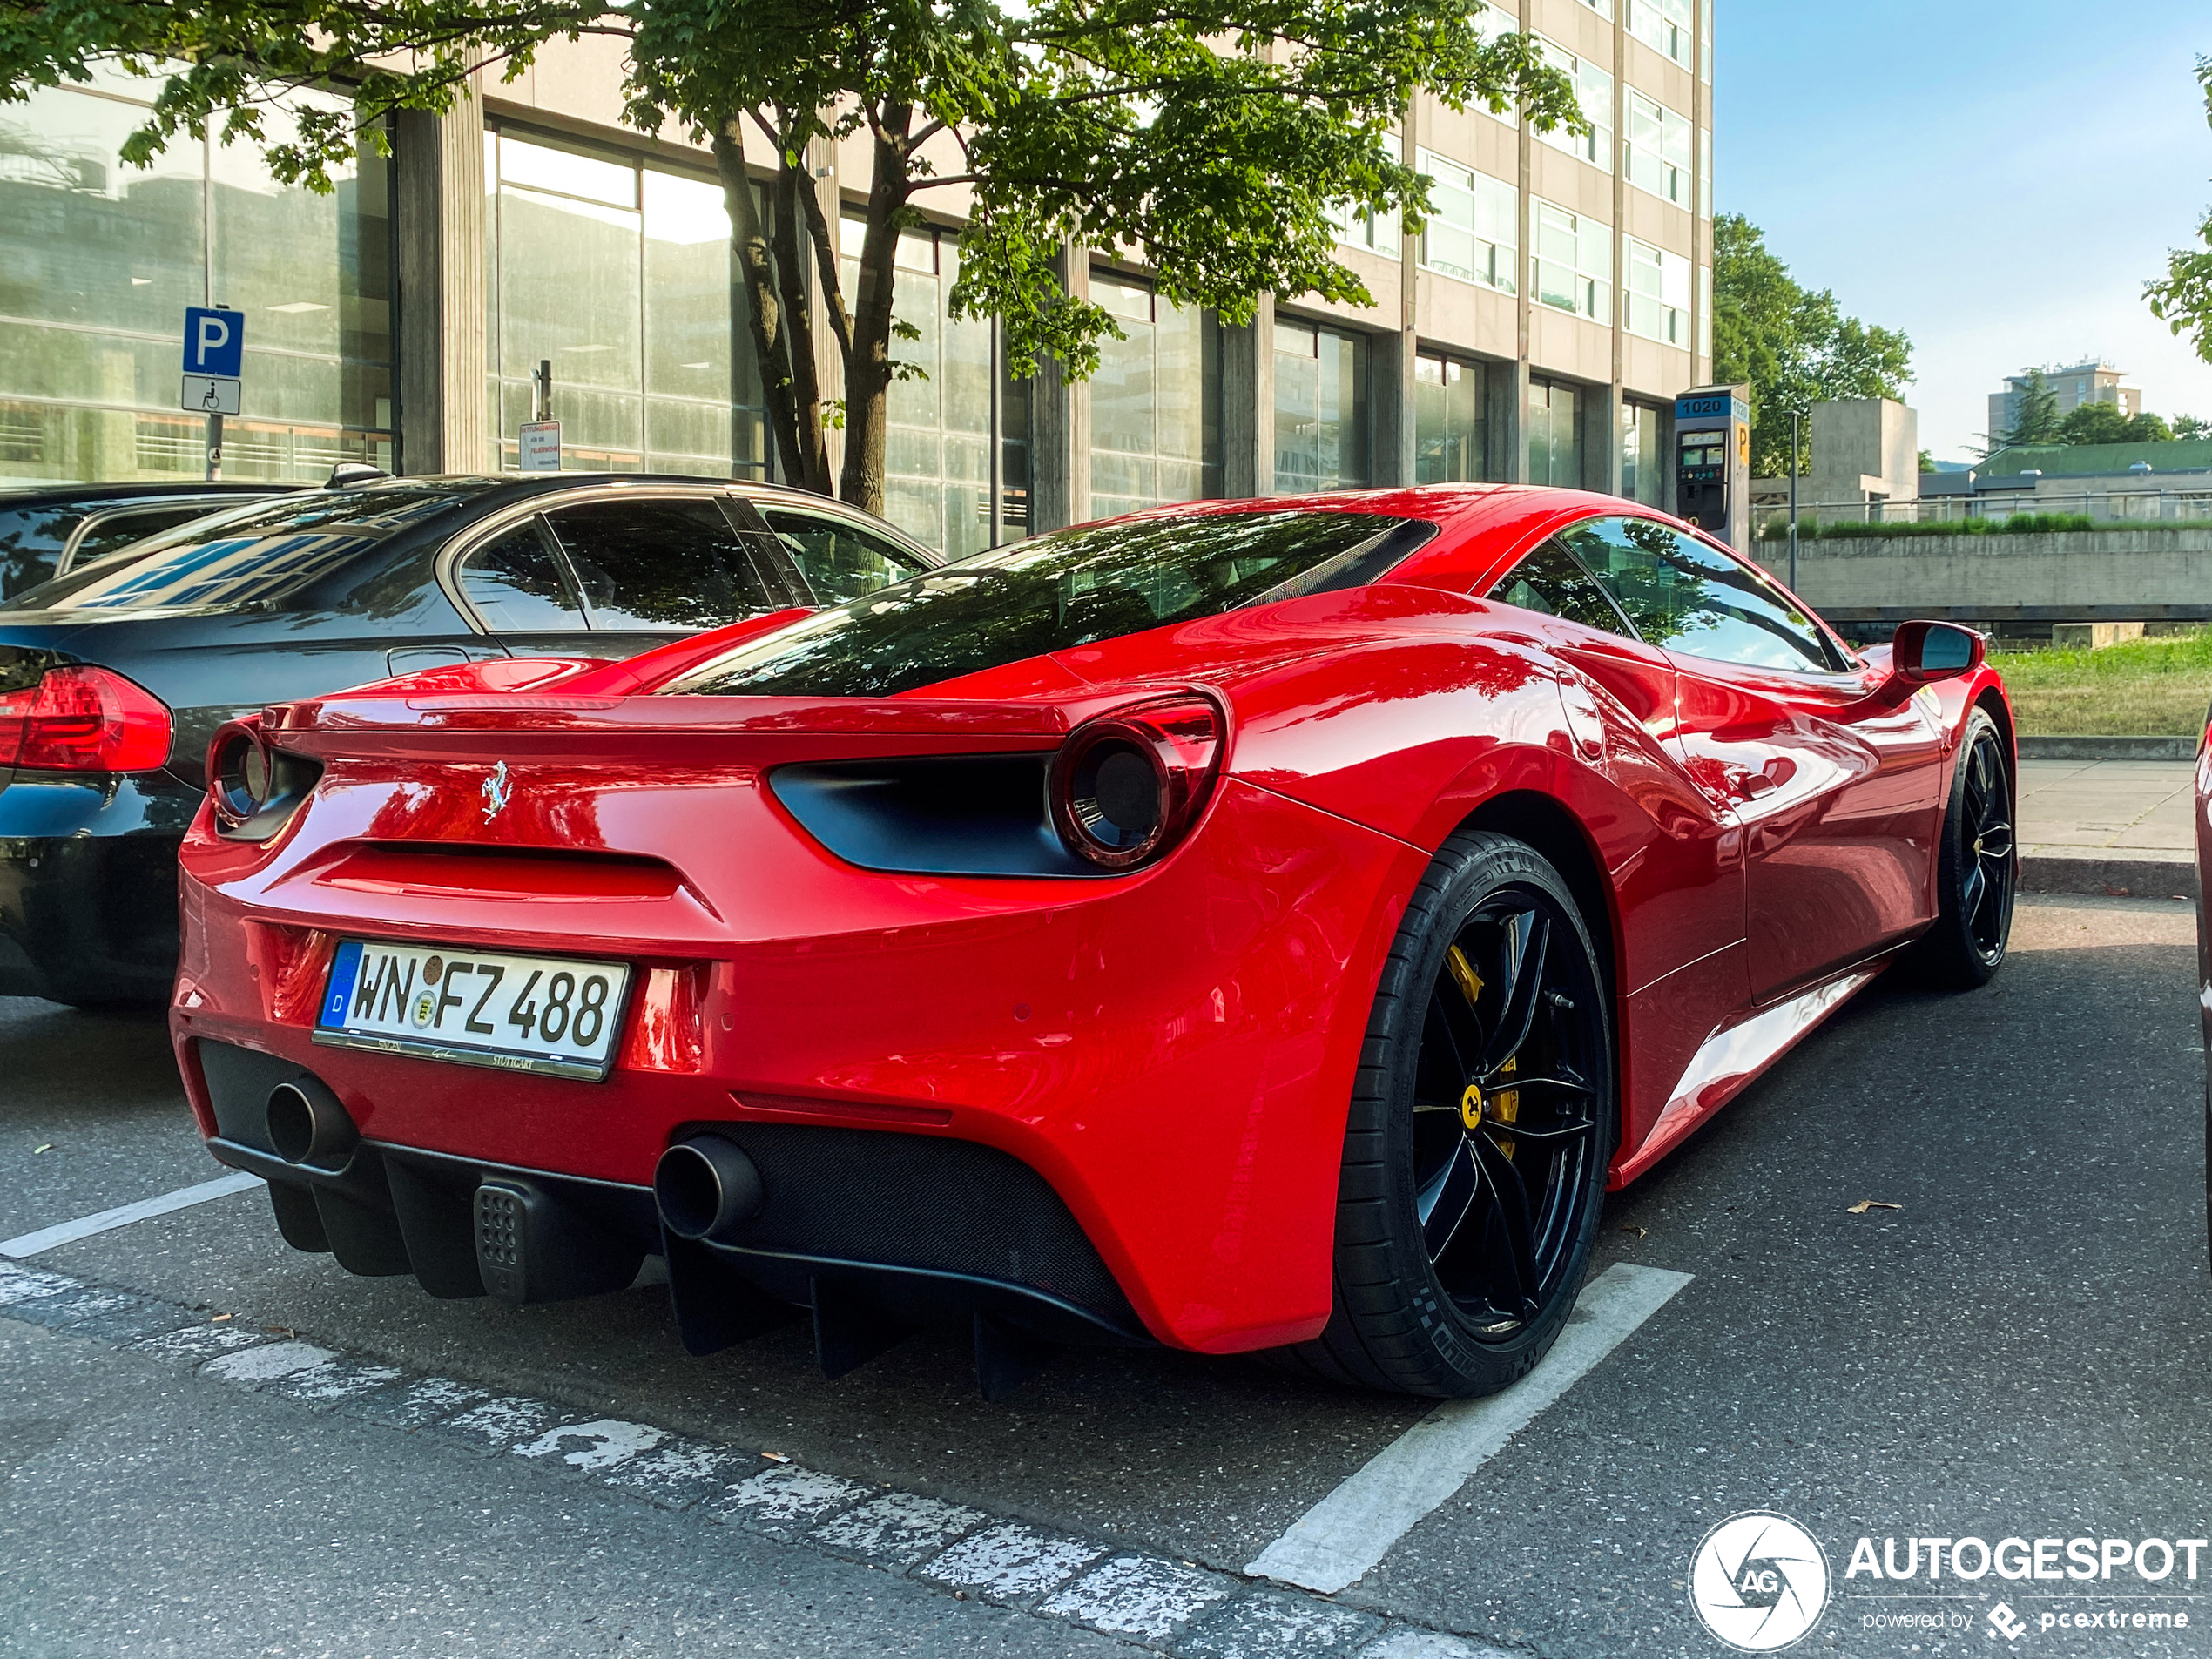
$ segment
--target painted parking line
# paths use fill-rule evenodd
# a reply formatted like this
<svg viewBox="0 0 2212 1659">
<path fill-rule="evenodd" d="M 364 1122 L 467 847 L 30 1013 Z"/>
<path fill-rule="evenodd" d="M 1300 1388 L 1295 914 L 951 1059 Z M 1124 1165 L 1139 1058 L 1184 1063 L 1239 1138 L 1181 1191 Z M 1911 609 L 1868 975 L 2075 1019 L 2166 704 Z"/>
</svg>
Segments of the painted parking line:
<svg viewBox="0 0 2212 1659">
<path fill-rule="evenodd" d="M 0 1262 L 0 1328 L 17 1322 L 83 1337 L 109 1348 L 188 1369 L 198 1378 L 485 1453 L 509 1455 L 557 1479 L 579 1480 L 668 1513 L 880 1570 L 961 1600 L 982 1600 L 1015 1616 L 1126 1638 L 1170 1659 L 1218 1659 L 1241 1654 L 1334 1656 L 1334 1659 L 1532 1659 L 1380 1611 L 1352 1608 L 1184 1561 L 1057 1531 L 935 1497 L 806 1468 L 772 1453 L 690 1439 L 654 1425 L 614 1419 L 536 1396 L 501 1394 L 455 1379 L 419 1375 L 265 1327 L 50 1271 Z"/>
<path fill-rule="evenodd" d="M 21 1258 L 140 1221 L 263 1185 L 260 1177 L 238 1171 L 218 1178 L 0 1241 L 0 1255 Z"/>
<path fill-rule="evenodd" d="M 1592 1369 L 1682 1288 L 1692 1275 L 1618 1263 L 1584 1288 L 1572 1318 L 1545 1359 L 1528 1376 L 1502 1393 L 1478 1399 L 1446 1401 L 1318 1503 L 1244 1569 L 1248 1573 L 1331 1595 L 1366 1576 L 1407 1532 L 1453 1494 L 1470 1475 Z"/>
</svg>

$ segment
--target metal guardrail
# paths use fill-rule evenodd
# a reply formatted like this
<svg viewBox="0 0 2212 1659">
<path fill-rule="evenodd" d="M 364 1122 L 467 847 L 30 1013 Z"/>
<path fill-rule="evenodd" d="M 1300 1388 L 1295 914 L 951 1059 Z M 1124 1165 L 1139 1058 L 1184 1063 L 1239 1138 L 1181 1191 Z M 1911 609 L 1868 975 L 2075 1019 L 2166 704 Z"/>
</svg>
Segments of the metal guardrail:
<svg viewBox="0 0 2212 1659">
<path fill-rule="evenodd" d="M 1799 502 L 1800 529 L 1809 523 L 1911 524 L 1981 520 L 1993 523 L 2018 515 L 2087 515 L 2102 528 L 2124 529 L 2182 521 L 2212 521 L 2212 487 L 2198 485 L 2183 488 L 2134 489 L 2097 492 L 2020 492 L 2017 501 L 2001 501 L 1989 497 L 1932 496 L 1908 500 Z M 1754 534 L 1786 529 L 1790 513 L 1786 504 L 1753 504 Z"/>
</svg>

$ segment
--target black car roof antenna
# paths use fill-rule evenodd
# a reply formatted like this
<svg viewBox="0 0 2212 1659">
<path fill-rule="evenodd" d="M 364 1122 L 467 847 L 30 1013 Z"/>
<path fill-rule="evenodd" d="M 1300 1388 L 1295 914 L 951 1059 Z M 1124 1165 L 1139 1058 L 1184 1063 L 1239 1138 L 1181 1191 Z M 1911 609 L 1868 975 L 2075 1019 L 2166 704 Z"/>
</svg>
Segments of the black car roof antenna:
<svg viewBox="0 0 2212 1659">
<path fill-rule="evenodd" d="M 341 462 L 334 466 L 326 487 L 340 488 L 391 478 L 393 475 L 387 469 L 371 463 L 358 462 Z"/>
</svg>

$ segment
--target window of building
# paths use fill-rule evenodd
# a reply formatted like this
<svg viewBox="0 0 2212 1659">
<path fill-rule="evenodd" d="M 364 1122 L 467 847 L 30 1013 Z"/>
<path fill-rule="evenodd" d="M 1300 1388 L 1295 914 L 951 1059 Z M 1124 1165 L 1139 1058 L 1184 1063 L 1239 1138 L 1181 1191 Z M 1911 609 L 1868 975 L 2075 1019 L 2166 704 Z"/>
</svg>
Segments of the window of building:
<svg viewBox="0 0 2212 1659">
<path fill-rule="evenodd" d="M 1581 0 L 1581 4 L 1602 17 L 1610 20 L 1615 15 L 1613 0 Z"/>
<path fill-rule="evenodd" d="M 1483 481 L 1487 476 L 1487 371 L 1483 366 L 1422 354 L 1416 356 L 1413 393 L 1415 418 L 1415 482 L 1421 483 Z"/>
<path fill-rule="evenodd" d="M 1377 214 L 1347 202 L 1331 205 L 1332 221 L 1338 243 L 1394 260 L 1399 258 L 1401 238 L 1399 215 L 1393 209 Z"/>
<path fill-rule="evenodd" d="M 1663 507 L 1664 482 L 1660 409 L 1625 399 L 1622 405 L 1622 471 L 1620 493 L 1625 497 L 1655 508 Z"/>
<path fill-rule="evenodd" d="M 1627 123 L 1627 172 L 1629 182 L 1662 199 L 1687 207 L 1691 204 L 1689 186 L 1691 133 L 1688 119 L 1631 88 L 1626 94 Z"/>
<path fill-rule="evenodd" d="M 1700 132 L 1700 164 L 1698 174 L 1698 213 L 1701 218 L 1710 219 L 1713 214 L 1712 183 L 1713 178 L 1713 134 L 1709 127 Z"/>
<path fill-rule="evenodd" d="M 1612 75 L 1602 67 L 1570 51 L 1545 37 L 1537 37 L 1544 63 L 1568 76 L 1574 83 L 1581 111 L 1593 126 L 1589 136 L 1575 134 L 1562 125 L 1534 135 L 1541 141 L 1609 172 L 1612 167 L 1614 83 Z"/>
<path fill-rule="evenodd" d="M 1583 485 L 1580 388 L 1566 384 L 1532 379 L 1528 395 L 1527 432 L 1527 482 L 1578 489 Z"/>
<path fill-rule="evenodd" d="M 1701 79 L 1709 85 L 1713 80 L 1713 51 L 1714 19 L 1712 0 L 1706 0 L 1704 23 L 1700 37 L 1700 67 Z"/>
<path fill-rule="evenodd" d="M 154 83 L 113 72 L 84 87 L 40 88 L 0 117 L 0 482 L 201 478 L 206 467 L 206 419 L 177 408 L 180 323 L 185 306 L 226 305 L 240 312 L 246 327 L 240 414 L 226 423 L 224 468 L 229 480 L 322 480 L 340 460 L 393 464 L 388 164 L 371 152 L 334 172 L 332 195 L 280 185 L 266 173 L 258 145 L 179 137 L 145 170 L 121 162 L 123 139 L 145 122 Z M 284 111 L 263 109 L 271 139 L 294 136 Z M 317 107 L 342 109 L 342 100 L 301 94 Z"/>
<path fill-rule="evenodd" d="M 1096 269 L 1090 279 L 1090 299 L 1114 315 L 1125 337 L 1100 341 L 1100 367 L 1090 381 L 1092 515 L 1101 518 L 1165 502 L 1204 499 L 1220 494 L 1220 383 L 1218 331 L 1212 316 L 1165 302 L 1146 282 Z"/>
<path fill-rule="evenodd" d="M 534 372 L 541 361 L 551 361 L 553 415 L 560 421 L 564 469 L 765 477 L 768 465 L 767 415 L 732 264 L 729 221 L 720 184 L 708 177 L 664 170 L 616 152 L 588 153 L 495 130 L 487 141 L 489 356 L 494 466 L 515 465 L 520 425 L 532 417 Z"/>
<path fill-rule="evenodd" d="M 1686 65 L 1691 62 L 1694 48 L 1694 20 L 1693 0 L 1627 0 L 1629 32 L 1674 62 Z"/>
<path fill-rule="evenodd" d="M 1537 199 L 1534 203 L 1534 294 L 1539 302 L 1602 321 L 1610 320 L 1612 301 L 1611 228 L 1600 222 Z"/>
<path fill-rule="evenodd" d="M 1275 489 L 1279 493 L 1302 493 L 1364 485 L 1371 476 L 1366 380 L 1367 345 L 1361 336 L 1280 319 L 1274 328 Z"/>
<path fill-rule="evenodd" d="M 1028 408 L 1026 389 L 1006 378 L 996 326 L 988 320 L 950 318 L 947 306 L 960 270 L 958 238 L 952 233 L 925 228 L 900 233 L 894 253 L 894 316 L 918 330 L 920 339 L 891 341 L 891 357 L 921 372 L 892 382 L 887 397 L 885 516 L 924 543 L 956 559 L 1027 533 Z M 840 220 L 841 273 L 848 305 L 857 303 L 859 258 L 865 225 L 849 216 Z"/>
<path fill-rule="evenodd" d="M 1420 170 L 1432 179 L 1431 214 L 1422 238 L 1422 263 L 1426 268 L 1511 293 L 1516 292 L 1515 270 L 1518 245 L 1518 193 L 1514 186 L 1425 151 L 1418 152 Z"/>
<path fill-rule="evenodd" d="M 1689 259 L 1650 246 L 1633 237 L 1624 237 L 1624 325 L 1631 334 L 1687 349 L 1691 347 L 1691 266 Z"/>
</svg>

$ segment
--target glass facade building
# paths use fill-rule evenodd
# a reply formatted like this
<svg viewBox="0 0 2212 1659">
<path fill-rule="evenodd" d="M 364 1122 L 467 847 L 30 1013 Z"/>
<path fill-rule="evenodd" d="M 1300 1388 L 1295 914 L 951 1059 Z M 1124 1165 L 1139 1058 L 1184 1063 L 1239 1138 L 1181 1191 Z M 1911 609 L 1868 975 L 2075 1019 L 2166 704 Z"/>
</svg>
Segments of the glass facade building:
<svg viewBox="0 0 2212 1659">
<path fill-rule="evenodd" d="M 534 372 L 550 361 L 564 469 L 765 476 L 768 444 L 764 400 L 732 267 L 730 219 L 716 179 L 495 128 L 485 136 L 489 386 L 494 467 L 516 464 L 518 426 L 532 417 Z"/>
<path fill-rule="evenodd" d="M 204 470 L 204 420 L 176 408 L 184 307 L 212 302 L 238 308 L 247 340 L 244 413 L 226 431 L 227 477 L 318 480 L 343 458 L 422 469 L 512 468 L 544 361 L 569 469 L 773 479 L 779 468 L 720 179 L 703 150 L 624 129 L 620 79 L 602 62 L 549 47 L 544 72 L 485 84 L 474 111 L 398 123 L 395 161 L 363 155 L 326 197 L 273 184 L 253 146 L 181 139 L 144 171 L 120 165 L 119 145 L 146 118 L 153 82 L 110 76 L 0 112 L 0 480 L 195 478 Z M 1419 107 L 1405 125 L 1402 154 L 1431 180 L 1428 212 L 1417 226 L 1340 203 L 1330 211 L 1341 260 L 1370 290 L 1367 301 L 1262 300 L 1249 327 L 1169 303 L 1118 249 L 1069 250 L 1116 328 L 1087 381 L 1010 378 L 997 325 L 949 314 L 961 262 L 958 190 L 926 198 L 934 223 L 908 226 L 894 261 L 896 377 L 887 394 L 885 513 L 912 534 L 957 556 L 1067 522 L 1176 501 L 1413 482 L 1522 481 L 1603 489 L 1668 503 L 1671 398 L 1710 377 L 1711 0 L 1493 0 L 1476 24 L 1487 36 L 1523 29 L 1578 91 L 1591 131 L 1536 132 L 1513 109 Z M 810 151 L 809 172 L 831 216 L 855 214 L 871 161 L 859 135 Z M 840 218 L 840 280 L 853 297 L 858 220 Z M 826 399 L 840 392 L 831 331 L 818 319 Z M 846 434 L 827 434 L 835 468 Z"/>
<path fill-rule="evenodd" d="M 114 74 L 85 87 L 41 89 L 0 115 L 0 482 L 192 479 L 205 475 L 206 419 L 179 409 L 184 308 L 219 304 L 240 312 L 246 340 L 240 414 L 225 423 L 225 477 L 238 480 L 320 480 L 341 459 L 391 463 L 394 425 L 389 163 L 370 153 L 334 173 L 331 195 L 277 185 L 253 145 L 179 138 L 145 170 L 124 165 L 118 147 L 146 118 L 156 83 Z M 272 137 L 286 136 L 282 111 L 268 111 Z"/>
<path fill-rule="evenodd" d="M 1274 489 L 1279 493 L 1304 493 L 1365 485 L 1372 476 L 1366 381 L 1368 348 L 1362 335 L 1298 322 L 1278 320 L 1273 330 L 1274 418 Z"/>
<path fill-rule="evenodd" d="M 1162 300 L 1148 283 L 1104 270 L 1092 271 L 1089 297 L 1114 316 L 1123 337 L 1102 340 L 1100 367 L 1089 384 L 1091 406 L 1090 482 L 1092 515 L 1103 517 L 1165 502 L 1209 498 L 1220 495 L 1220 370 L 1218 330 L 1211 316 Z"/>
<path fill-rule="evenodd" d="M 1414 384 L 1415 448 L 1414 483 L 1483 482 L 1491 476 L 1487 455 L 1487 370 L 1484 365 L 1422 354 L 1416 356 Z"/>
</svg>

